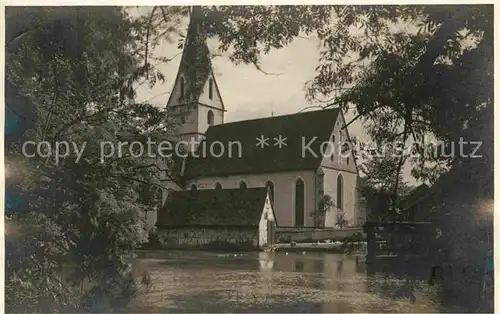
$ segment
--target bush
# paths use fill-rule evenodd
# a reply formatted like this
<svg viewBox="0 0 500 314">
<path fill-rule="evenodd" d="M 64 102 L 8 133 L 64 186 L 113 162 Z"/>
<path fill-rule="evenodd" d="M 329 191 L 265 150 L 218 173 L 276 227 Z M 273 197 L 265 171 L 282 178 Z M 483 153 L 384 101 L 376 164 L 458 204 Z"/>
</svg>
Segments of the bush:
<svg viewBox="0 0 500 314">
<path fill-rule="evenodd" d="M 74 214 L 72 210 L 61 208 L 46 213 L 32 212 L 16 217 L 20 227 L 19 237 L 9 239 L 8 254 L 6 261 L 6 290 L 5 303 L 9 312 L 69 312 L 108 311 L 116 307 L 121 307 L 135 296 L 138 288 L 132 277 L 129 262 L 135 258 L 134 252 L 145 239 L 141 233 L 142 227 L 140 220 L 133 210 L 122 206 L 106 207 L 106 200 L 102 199 L 99 219 L 94 220 L 96 224 L 89 223 L 89 220 L 76 220 L 74 225 L 67 223 L 65 227 L 55 222 L 57 216 Z M 71 231 L 63 229 L 69 225 Z"/>
<path fill-rule="evenodd" d="M 341 228 L 347 227 L 348 223 L 348 222 L 345 218 L 345 213 L 341 211 L 338 211 L 336 215 L 336 221 L 335 225 Z"/>
<path fill-rule="evenodd" d="M 353 252 L 361 249 L 365 246 L 366 240 L 366 236 L 359 232 L 343 239 L 341 247 L 341 250 L 348 254 L 354 253 Z"/>
<path fill-rule="evenodd" d="M 163 248 L 164 247 L 164 243 L 157 231 L 155 227 L 149 231 L 148 237 L 148 241 L 142 246 L 142 249 L 158 250 Z"/>
</svg>

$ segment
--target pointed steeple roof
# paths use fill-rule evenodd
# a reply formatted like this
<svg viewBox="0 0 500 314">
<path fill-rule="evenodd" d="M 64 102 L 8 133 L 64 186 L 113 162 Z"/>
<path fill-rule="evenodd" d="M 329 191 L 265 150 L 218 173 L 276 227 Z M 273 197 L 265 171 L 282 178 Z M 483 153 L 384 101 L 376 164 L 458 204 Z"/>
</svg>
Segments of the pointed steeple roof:
<svg viewBox="0 0 500 314">
<path fill-rule="evenodd" d="M 200 6 L 193 6 L 191 10 L 190 20 L 183 48 L 183 51 L 175 83 L 177 85 L 182 73 L 185 79 L 185 94 L 184 101 L 195 101 L 199 98 L 205 83 L 212 72 L 212 66 L 210 58 L 210 54 L 208 46 L 206 42 L 206 36 L 203 30 L 203 17 Z"/>
</svg>

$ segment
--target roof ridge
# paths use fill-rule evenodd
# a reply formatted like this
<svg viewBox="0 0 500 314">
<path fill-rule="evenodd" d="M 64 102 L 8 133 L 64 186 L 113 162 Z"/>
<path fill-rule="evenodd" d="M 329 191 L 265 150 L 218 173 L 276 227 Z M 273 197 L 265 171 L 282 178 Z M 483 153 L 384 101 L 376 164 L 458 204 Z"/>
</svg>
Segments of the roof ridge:
<svg viewBox="0 0 500 314">
<path fill-rule="evenodd" d="M 239 123 L 254 121 L 272 120 L 273 119 L 294 116 L 304 115 L 321 112 L 319 111 L 330 112 L 336 110 L 341 110 L 338 108 L 330 108 L 328 109 L 315 110 L 304 112 L 300 112 L 275 116 L 258 118 L 254 119 L 243 120 L 228 122 L 220 124 L 210 126 L 210 128 L 214 128 L 220 126 L 232 124 Z"/>
<path fill-rule="evenodd" d="M 220 192 L 227 191 L 225 192 L 235 191 L 239 191 L 243 192 L 247 191 L 265 190 L 267 191 L 267 187 L 252 187 L 242 188 L 236 187 L 238 188 L 224 188 L 219 190 L 214 188 L 208 189 L 199 189 L 195 191 L 190 190 L 172 191 L 174 193 L 191 193 L 193 192 L 198 193 L 203 192 L 201 193 L 216 192 L 214 191 Z"/>
<path fill-rule="evenodd" d="M 190 190 L 177 191 L 168 195 L 167 199 L 159 212 L 158 225 L 170 226 L 181 225 L 205 224 L 222 226 L 227 225 L 235 225 L 258 226 L 268 193 L 265 187 L 225 189 L 220 190 L 214 189 L 202 189 L 194 191 Z"/>
<path fill-rule="evenodd" d="M 292 114 L 228 123 L 210 127 L 207 131 L 203 140 L 198 149 L 199 155 L 188 160 L 186 170 L 186 177 L 218 176 L 223 175 L 250 173 L 266 173 L 297 170 L 317 170 L 323 159 L 323 147 L 321 143 L 329 139 L 340 113 L 340 108 L 330 108 Z M 212 153 L 213 144 L 217 142 L 223 146 L 221 152 Z M 236 139 L 240 143 L 236 146 L 232 145 Z M 274 135 L 270 137 L 265 135 Z"/>
</svg>

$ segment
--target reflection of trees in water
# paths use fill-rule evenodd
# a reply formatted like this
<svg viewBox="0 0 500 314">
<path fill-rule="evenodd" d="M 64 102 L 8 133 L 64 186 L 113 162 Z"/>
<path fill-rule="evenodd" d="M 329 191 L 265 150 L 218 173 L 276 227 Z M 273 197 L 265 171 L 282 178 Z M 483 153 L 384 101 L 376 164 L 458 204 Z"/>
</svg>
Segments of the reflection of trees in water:
<svg viewBox="0 0 500 314">
<path fill-rule="evenodd" d="M 415 292 L 416 287 L 417 283 L 415 280 L 409 279 L 405 279 L 404 284 L 395 291 L 393 298 L 397 299 L 402 298 L 407 298 L 413 303 L 416 301 Z"/>
<path fill-rule="evenodd" d="M 340 261 L 337 261 L 336 270 L 336 278 L 337 276 L 336 285 L 336 290 L 339 291 L 344 291 L 344 285 L 341 279 L 343 270 L 344 268 L 344 263 L 342 260 L 338 260 Z"/>
<path fill-rule="evenodd" d="M 326 302 L 323 306 L 323 312 L 326 313 L 347 313 L 354 312 L 355 309 L 354 309 L 353 305 L 348 302 L 344 301 L 334 300 L 329 301 L 331 302 Z"/>
<path fill-rule="evenodd" d="M 154 304 L 155 308 L 138 308 L 131 312 L 225 312 L 237 309 L 246 312 L 276 312 L 280 313 L 303 312 L 345 313 L 352 312 L 433 312 L 436 307 L 430 306 L 426 296 L 417 296 L 417 302 L 412 306 L 401 296 L 399 300 L 395 299 L 395 291 L 404 285 L 404 281 L 379 276 L 372 278 L 356 273 L 355 260 L 345 256 L 327 254 L 323 255 L 312 255 L 268 253 L 270 254 L 258 254 L 259 261 L 275 261 L 275 267 L 268 271 L 263 271 L 249 265 L 244 269 L 236 269 L 228 263 L 238 264 L 242 261 L 242 257 L 235 258 L 232 254 L 209 260 L 204 257 L 205 267 L 192 267 L 191 262 L 194 258 L 186 259 L 175 268 L 166 263 L 159 264 L 152 275 L 154 289 L 139 298 L 148 306 Z M 324 263 L 324 271 L 320 273 L 311 273 L 312 268 L 319 261 Z M 220 260 L 228 260 L 225 264 L 219 265 Z M 367 290 L 367 284 L 373 288 Z M 303 271 L 294 272 L 295 268 Z"/>
<path fill-rule="evenodd" d="M 363 262 L 356 262 L 356 273 L 364 273 L 362 274 L 366 273 L 366 264 Z"/>
<path fill-rule="evenodd" d="M 299 260 L 296 260 L 295 262 L 295 266 L 294 270 L 297 271 L 303 271 L 304 269 L 304 262 Z"/>
<path fill-rule="evenodd" d="M 344 263 L 341 259 L 340 261 L 337 261 L 337 276 L 340 277 L 341 277 L 343 271 Z"/>
<path fill-rule="evenodd" d="M 375 293 L 383 297 L 387 297 L 392 298 L 394 291 L 403 285 L 403 281 L 399 279 L 396 279 L 392 277 L 380 275 L 373 275 L 368 277 L 367 284 L 368 291 Z"/>
<path fill-rule="evenodd" d="M 324 270 L 324 262 L 322 261 L 315 261 L 317 260 L 313 261 L 314 265 L 313 263 L 313 271 L 318 273 L 322 273 Z"/>
<path fill-rule="evenodd" d="M 367 277 L 367 290 L 384 298 L 395 300 L 400 300 L 404 299 L 409 301 L 414 304 L 417 300 L 417 295 L 420 295 L 422 299 L 418 300 L 431 304 L 438 305 L 438 293 L 436 293 L 435 289 L 430 289 L 426 281 L 413 279 L 414 278 L 398 278 L 390 276 L 376 275 Z"/>
</svg>

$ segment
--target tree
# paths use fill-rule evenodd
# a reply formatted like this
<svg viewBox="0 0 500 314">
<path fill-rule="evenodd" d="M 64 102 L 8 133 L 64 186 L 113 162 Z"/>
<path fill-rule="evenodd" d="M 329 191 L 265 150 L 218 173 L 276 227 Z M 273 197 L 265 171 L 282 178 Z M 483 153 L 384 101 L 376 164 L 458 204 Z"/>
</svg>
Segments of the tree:
<svg viewBox="0 0 500 314">
<path fill-rule="evenodd" d="M 357 158 L 364 158 L 359 164 L 360 170 L 364 176 L 361 184 L 359 190 L 369 213 L 369 219 L 372 220 L 386 219 L 390 217 L 395 218 L 401 209 L 402 202 L 409 189 L 407 183 L 403 180 L 399 166 L 400 158 L 403 157 L 403 161 L 407 159 L 410 154 L 406 151 L 402 150 L 400 145 L 388 141 L 384 142 L 379 141 L 376 145 L 369 147 L 362 145 L 356 151 Z M 396 194 L 393 193 L 397 190 Z"/>
<path fill-rule="evenodd" d="M 415 149 L 421 153 L 419 157 L 413 159 L 413 174 L 416 178 L 433 182 L 452 164 L 463 161 L 462 157 L 425 154 L 427 146 L 425 135 L 432 133 L 448 147 L 459 139 L 487 138 L 481 151 L 486 157 L 482 161 L 491 164 L 492 148 L 492 114 L 492 55 L 493 13 L 492 6 L 415 6 L 216 6 L 195 8 L 196 14 L 201 21 L 199 30 L 208 38 L 218 38 L 220 52 L 230 52 L 231 61 L 254 64 L 260 70 L 259 55 L 283 47 L 302 34 L 317 36 L 321 43 L 321 54 L 315 78 L 308 83 L 308 100 L 323 103 L 324 107 L 339 106 L 344 110 L 353 105 L 358 113 L 357 119 L 373 122 L 375 127 L 372 133 L 378 140 L 400 141 L 408 145 L 410 137 L 414 142 Z M 150 19 L 160 27 L 166 22 L 162 17 L 163 7 L 158 7 Z M 178 8 L 178 12 L 191 11 Z M 403 165 L 400 158 L 399 169 Z"/>
<path fill-rule="evenodd" d="M 116 148 L 118 143 L 136 141 L 144 144 L 147 138 L 158 140 L 168 135 L 169 130 L 161 125 L 163 114 L 152 105 L 134 102 L 136 84 L 143 82 L 153 83 L 163 78 L 162 74 L 143 64 L 144 58 L 137 43 L 142 37 L 134 22 L 121 8 L 111 7 L 66 8 L 9 8 L 6 13 L 7 29 L 6 43 L 7 51 L 7 110 L 24 122 L 25 129 L 8 138 L 6 160 L 18 172 L 26 175 L 6 182 L 17 187 L 28 211 L 13 214 L 13 221 L 20 226 L 20 236 L 16 241 L 19 253 L 15 260 L 7 260 L 6 303 L 9 311 L 107 311 L 111 307 L 123 306 L 138 290 L 129 265 L 136 248 L 146 241 L 147 236 L 139 213 L 151 207 L 152 198 L 146 197 L 152 187 L 162 188 L 159 179 L 159 170 L 167 169 L 167 161 L 155 156 L 146 156 L 137 144 L 103 158 L 103 149 Z M 23 152 L 23 144 L 28 140 L 53 148 L 42 150 L 29 159 Z M 61 149 L 59 157 L 53 154 L 56 147 Z M 75 154 L 73 148 L 79 148 L 81 153 Z"/>
<path fill-rule="evenodd" d="M 353 103 L 360 117 L 373 122 L 377 127 L 370 133 L 378 139 L 394 141 L 398 140 L 405 143 L 411 137 L 420 156 L 414 159 L 415 166 L 411 174 L 420 179 L 429 179 L 432 183 L 449 166 L 465 160 L 460 156 L 446 156 L 425 153 L 425 134 L 432 133 L 449 147 L 462 137 L 466 139 L 477 138 L 481 132 L 485 135 L 485 129 L 478 125 L 489 125 L 491 131 L 492 121 L 485 120 L 492 110 L 492 8 L 487 6 L 447 6 L 443 7 L 423 6 L 377 6 L 357 7 L 344 7 L 337 23 L 323 38 L 332 44 L 325 52 L 320 62 L 323 66 L 309 86 L 309 94 L 312 99 L 319 94 L 337 96 L 333 102 L 344 108 Z M 365 36 L 357 37 L 348 32 L 337 31 L 340 26 L 344 29 L 358 24 Z M 414 32 L 392 27 L 396 23 L 406 23 L 415 28 Z M 491 134 L 485 142 L 484 153 L 491 149 Z M 350 62 L 340 62 L 347 55 L 354 55 Z M 465 39 L 476 42 L 470 47 L 466 46 Z M 464 91 L 470 89 L 478 92 L 463 95 Z M 336 89 L 351 84 L 350 89 Z M 491 153 L 490 157 L 480 162 L 491 162 Z M 429 168 L 428 160 L 433 162 Z"/>
<path fill-rule="evenodd" d="M 325 217 L 326 213 L 332 209 L 335 205 L 330 195 L 322 193 L 320 198 L 318 201 L 317 205 L 317 209 L 311 213 L 315 220 L 315 225 L 316 225 L 321 228 L 325 228 Z"/>
<path fill-rule="evenodd" d="M 156 45 L 159 39 L 164 37 L 164 33 L 168 34 L 174 25 L 188 15 L 191 21 L 196 20 L 197 28 L 201 40 L 208 38 L 216 38 L 220 42 L 216 53 L 210 53 L 210 57 L 219 56 L 219 53 L 230 52 L 229 59 L 237 64 L 241 63 L 252 64 L 260 71 L 267 73 L 260 67 L 259 58 L 262 53 L 267 53 L 274 49 L 281 49 L 304 32 L 308 34 L 315 32 L 331 21 L 331 7 L 323 6 L 247 6 L 210 6 L 176 7 L 156 6 L 152 8 L 149 13 L 144 15 L 140 21 L 144 33 L 149 33 L 148 40 L 144 41 L 145 51 L 151 51 L 150 45 Z M 181 32 L 181 41 L 178 48 L 183 48 L 185 36 Z"/>
<path fill-rule="evenodd" d="M 345 213 L 342 211 L 338 210 L 336 214 L 336 220 L 335 225 L 339 227 L 339 228 L 343 228 L 347 226 L 348 226 L 348 222 L 345 218 Z"/>
<path fill-rule="evenodd" d="M 412 176 L 436 184 L 431 190 L 432 197 L 423 203 L 424 208 L 438 208 L 435 219 L 444 229 L 448 252 L 464 252 L 449 258 L 449 262 L 456 269 L 464 265 L 464 256 L 475 256 L 474 264 L 480 268 L 485 245 L 478 251 L 482 229 L 475 223 L 482 210 L 480 203 L 493 198 L 493 119 L 493 6 L 383 6 L 347 7 L 340 11 L 338 24 L 325 33 L 323 41 L 331 44 L 321 58 L 318 74 L 309 85 L 309 96 L 312 100 L 320 95 L 326 97 L 333 96 L 329 103 L 345 108 L 353 104 L 358 113 L 357 117 L 376 124 L 373 134 L 376 139 L 402 142 L 408 144 L 408 139 L 413 140 L 415 149 L 419 154 L 412 158 L 413 165 Z M 465 288 L 481 280 L 475 276 L 468 276 L 456 273 L 454 280 L 446 281 L 446 286 L 456 295 L 470 295 Z M 442 154 L 456 146 L 461 142 L 481 141 L 481 146 L 476 153 L 481 158 L 471 158 L 475 145 L 465 146 L 462 153 Z M 400 172 L 404 158 L 400 157 L 395 173 L 392 200 L 398 192 Z M 429 149 L 426 134 L 432 134 L 437 139 L 443 141 L 439 150 Z M 365 36 L 357 36 L 348 30 L 357 25 L 361 27 L 360 31 Z M 410 25 L 406 30 L 400 27 L 394 27 L 394 23 Z M 477 302 L 470 310 L 477 310 Z"/>
</svg>

